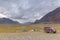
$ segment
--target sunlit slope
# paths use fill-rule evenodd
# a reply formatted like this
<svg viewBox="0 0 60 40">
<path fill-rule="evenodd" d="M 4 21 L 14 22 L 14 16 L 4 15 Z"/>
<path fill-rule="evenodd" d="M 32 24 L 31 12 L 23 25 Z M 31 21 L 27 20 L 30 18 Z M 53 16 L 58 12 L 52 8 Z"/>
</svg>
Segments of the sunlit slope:
<svg viewBox="0 0 60 40">
<path fill-rule="evenodd" d="M 22 30 L 27 30 L 27 32 L 35 32 L 31 30 L 35 29 L 39 29 L 40 31 L 40 32 L 44 33 L 44 27 L 48 27 L 47 26 L 55 28 L 58 33 L 60 32 L 60 24 L 36 24 L 32 25 L 34 24 L 30 25 L 16 25 L 12 24 L 14 25 L 8 24 L 0 24 L 0 33 L 18 33 L 25 32 Z"/>
</svg>

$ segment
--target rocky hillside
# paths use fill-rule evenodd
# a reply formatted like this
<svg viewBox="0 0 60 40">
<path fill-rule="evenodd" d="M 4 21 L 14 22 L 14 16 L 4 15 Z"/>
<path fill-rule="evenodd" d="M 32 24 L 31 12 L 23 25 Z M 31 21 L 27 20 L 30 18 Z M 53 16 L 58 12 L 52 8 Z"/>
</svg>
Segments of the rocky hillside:
<svg viewBox="0 0 60 40">
<path fill-rule="evenodd" d="M 60 7 L 58 8 L 57 8 L 54 10 L 50 12 L 41 19 L 40 20 L 36 20 L 35 23 L 35 24 L 38 23 L 60 23 Z"/>
<path fill-rule="evenodd" d="M 0 18 L 0 24 L 20 24 L 16 21 L 14 21 L 8 18 Z"/>
</svg>

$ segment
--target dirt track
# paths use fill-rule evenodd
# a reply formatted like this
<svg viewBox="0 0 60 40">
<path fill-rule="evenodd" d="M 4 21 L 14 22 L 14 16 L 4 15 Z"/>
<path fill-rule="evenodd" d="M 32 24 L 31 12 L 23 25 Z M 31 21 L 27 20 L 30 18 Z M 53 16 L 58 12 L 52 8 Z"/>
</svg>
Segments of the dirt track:
<svg viewBox="0 0 60 40">
<path fill-rule="evenodd" d="M 34 33 L 29 34 L 31 33 L 28 34 L 26 33 L 21 34 L 19 33 L 10 33 L 6 34 L 8 33 L 4 34 L 0 33 L 0 40 L 60 40 L 60 34 L 49 34 L 43 33 L 45 34 L 37 33 L 34 34 Z"/>
</svg>

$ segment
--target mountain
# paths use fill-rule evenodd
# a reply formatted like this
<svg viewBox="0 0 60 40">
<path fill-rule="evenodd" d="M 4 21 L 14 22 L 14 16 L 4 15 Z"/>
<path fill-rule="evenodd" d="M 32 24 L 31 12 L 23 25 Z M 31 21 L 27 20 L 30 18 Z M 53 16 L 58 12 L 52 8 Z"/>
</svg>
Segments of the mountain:
<svg viewBox="0 0 60 40">
<path fill-rule="evenodd" d="M 34 24 L 39 23 L 60 23 L 60 7 L 59 7 L 54 10 L 50 12 L 41 19 L 40 20 L 36 20 Z"/>
<path fill-rule="evenodd" d="M 20 24 L 16 21 L 14 21 L 8 18 L 0 18 L 0 24 Z"/>
<path fill-rule="evenodd" d="M 33 24 L 33 22 L 25 22 L 27 23 L 23 23 L 26 24 Z"/>
</svg>

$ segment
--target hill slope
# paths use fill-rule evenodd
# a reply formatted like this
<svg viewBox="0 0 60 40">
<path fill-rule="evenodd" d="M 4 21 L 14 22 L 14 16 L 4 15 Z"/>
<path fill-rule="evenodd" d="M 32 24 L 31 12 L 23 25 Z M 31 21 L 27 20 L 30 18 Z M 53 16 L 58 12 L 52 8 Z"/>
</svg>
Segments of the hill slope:
<svg viewBox="0 0 60 40">
<path fill-rule="evenodd" d="M 42 19 L 34 21 L 36 22 L 34 23 L 60 23 L 60 7 L 58 8 L 57 8 L 43 17 Z"/>
<path fill-rule="evenodd" d="M 16 21 L 14 21 L 8 18 L 0 18 L 0 24 L 20 24 Z"/>
</svg>

